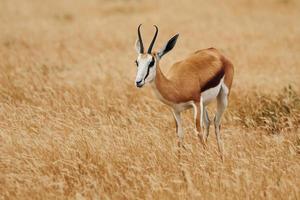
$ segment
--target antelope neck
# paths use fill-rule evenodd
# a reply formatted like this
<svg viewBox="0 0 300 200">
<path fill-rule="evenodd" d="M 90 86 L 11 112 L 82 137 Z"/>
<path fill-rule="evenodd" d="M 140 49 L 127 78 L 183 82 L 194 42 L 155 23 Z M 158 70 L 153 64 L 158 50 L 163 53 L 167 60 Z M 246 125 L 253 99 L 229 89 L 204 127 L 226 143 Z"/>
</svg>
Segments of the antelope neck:
<svg viewBox="0 0 300 200">
<path fill-rule="evenodd" d="M 176 103 L 176 96 L 178 95 L 174 94 L 177 90 L 176 89 L 176 85 L 163 74 L 161 70 L 158 62 L 157 61 L 156 71 L 156 75 L 155 79 L 152 84 L 152 86 L 156 93 L 159 99 L 168 104 Z"/>
</svg>

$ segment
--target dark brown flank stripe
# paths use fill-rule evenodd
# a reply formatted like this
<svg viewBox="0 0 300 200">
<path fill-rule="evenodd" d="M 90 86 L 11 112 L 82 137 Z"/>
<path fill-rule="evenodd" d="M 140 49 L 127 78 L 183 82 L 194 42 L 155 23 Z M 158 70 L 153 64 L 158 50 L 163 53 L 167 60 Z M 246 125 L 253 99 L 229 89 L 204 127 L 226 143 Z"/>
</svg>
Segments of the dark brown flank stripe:
<svg viewBox="0 0 300 200">
<path fill-rule="evenodd" d="M 201 92 L 203 92 L 211 88 L 215 87 L 219 84 L 225 73 L 223 67 L 217 74 L 212 77 L 212 79 L 211 79 L 207 82 L 205 84 L 201 89 Z"/>
</svg>

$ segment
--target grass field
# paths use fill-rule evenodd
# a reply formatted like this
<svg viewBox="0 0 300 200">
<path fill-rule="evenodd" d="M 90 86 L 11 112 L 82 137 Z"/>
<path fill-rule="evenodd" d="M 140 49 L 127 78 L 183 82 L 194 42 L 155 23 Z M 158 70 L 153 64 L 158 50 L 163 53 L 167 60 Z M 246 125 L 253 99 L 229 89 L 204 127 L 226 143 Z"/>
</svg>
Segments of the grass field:
<svg viewBox="0 0 300 200">
<path fill-rule="evenodd" d="M 191 1 L 167 0 L 161 1 L 151 0 L 86 0 L 60 0 L 50 1 L 28 0 L 0 0 L 0 199 L 217 199 L 300 199 L 300 22 L 300 2 L 296 0 Z M 222 130 L 225 146 L 225 162 L 221 161 L 218 155 L 215 135 L 211 134 L 208 143 L 208 149 L 204 149 L 195 135 L 191 110 L 183 113 L 186 149 L 178 156 L 174 121 L 170 109 L 157 100 L 150 87 L 138 89 L 134 85 L 136 69 L 134 43 L 137 36 L 136 29 L 139 23 L 144 23 L 143 32 L 145 44 L 149 44 L 154 31 L 152 25 L 157 24 L 160 30 L 155 49 L 159 48 L 176 33 L 180 33 L 177 45 L 161 62 L 162 70 L 166 71 L 173 61 L 182 59 L 195 50 L 211 47 L 219 48 L 235 65 L 235 75 L 229 106 L 223 119 Z M 210 109 L 211 119 L 214 109 L 213 105 Z"/>
</svg>

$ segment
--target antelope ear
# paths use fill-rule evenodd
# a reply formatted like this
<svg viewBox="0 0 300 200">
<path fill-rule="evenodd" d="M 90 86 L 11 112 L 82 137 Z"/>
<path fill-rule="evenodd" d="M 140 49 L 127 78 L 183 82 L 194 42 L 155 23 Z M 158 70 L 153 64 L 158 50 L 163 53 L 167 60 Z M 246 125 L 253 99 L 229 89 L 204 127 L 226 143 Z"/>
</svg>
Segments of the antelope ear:
<svg viewBox="0 0 300 200">
<path fill-rule="evenodd" d="M 141 47 L 139 39 L 136 39 L 135 46 L 136 52 L 139 54 L 141 51 Z"/>
<path fill-rule="evenodd" d="M 159 58 L 160 58 L 171 50 L 172 50 L 176 43 L 177 39 L 179 35 L 180 34 L 177 34 L 171 38 L 164 47 L 159 50 L 158 53 Z"/>
</svg>

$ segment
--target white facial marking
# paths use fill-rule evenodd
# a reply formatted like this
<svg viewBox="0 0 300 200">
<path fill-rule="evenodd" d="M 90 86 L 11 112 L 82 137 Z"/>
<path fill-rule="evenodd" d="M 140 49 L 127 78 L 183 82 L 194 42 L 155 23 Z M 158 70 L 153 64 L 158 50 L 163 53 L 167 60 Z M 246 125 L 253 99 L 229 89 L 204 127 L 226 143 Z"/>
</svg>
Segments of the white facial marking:
<svg viewBox="0 0 300 200">
<path fill-rule="evenodd" d="M 145 55 L 139 54 L 137 61 L 138 64 L 137 69 L 136 80 L 135 78 L 136 85 L 138 82 L 140 86 L 142 86 L 146 83 L 152 82 L 155 76 L 156 64 L 155 59 L 154 61 L 154 65 L 152 66 L 150 66 L 150 62 L 151 63 L 153 58 L 152 55 L 148 54 Z"/>
</svg>

